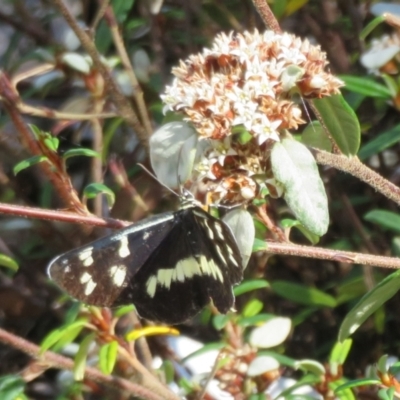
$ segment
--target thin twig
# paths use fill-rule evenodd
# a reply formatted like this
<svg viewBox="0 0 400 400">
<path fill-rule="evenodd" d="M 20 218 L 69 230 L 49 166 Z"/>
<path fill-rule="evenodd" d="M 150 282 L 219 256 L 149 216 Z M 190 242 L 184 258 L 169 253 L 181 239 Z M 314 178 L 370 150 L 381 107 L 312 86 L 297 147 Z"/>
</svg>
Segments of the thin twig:
<svg viewBox="0 0 400 400">
<path fill-rule="evenodd" d="M 54 154 L 44 154 L 38 142 L 34 138 L 31 132 L 24 121 L 18 109 L 15 104 L 18 100 L 19 96 L 11 85 L 5 74 L 0 72 L 0 95 L 2 98 L 4 107 L 22 138 L 23 141 L 33 156 L 44 155 L 49 158 L 54 157 L 54 162 L 60 159 Z M 81 202 L 68 176 L 65 172 L 58 168 L 50 162 L 42 162 L 37 165 L 44 173 L 52 183 L 60 199 L 68 207 L 81 214 L 87 214 L 87 210 Z"/>
<path fill-rule="evenodd" d="M 96 14 L 90 27 L 90 30 L 92 38 L 94 38 L 96 29 L 102 18 L 103 18 L 107 8 L 110 2 L 110 0 L 101 0 Z"/>
<path fill-rule="evenodd" d="M 148 136 L 152 134 L 152 129 L 146 105 L 144 101 L 144 95 L 140 85 L 138 82 L 125 47 L 117 22 L 115 15 L 111 6 L 109 6 L 106 11 L 105 16 L 105 20 L 109 26 L 114 43 L 121 60 L 123 66 L 127 74 L 132 86 L 135 99 L 138 109 L 141 121 L 147 132 Z"/>
<path fill-rule="evenodd" d="M 347 157 L 330 153 L 317 149 L 313 149 L 314 154 L 317 162 L 322 165 L 329 166 L 348 173 L 366 183 L 375 189 L 389 199 L 400 205 L 400 188 L 387 180 L 366 166 L 365 164 L 361 163 L 357 157 Z"/>
<path fill-rule="evenodd" d="M 92 59 L 94 65 L 104 79 L 105 89 L 110 96 L 120 115 L 133 130 L 137 135 L 140 142 L 146 149 L 148 146 L 148 135 L 146 131 L 140 123 L 133 109 L 114 80 L 109 69 L 102 61 L 101 56 L 96 47 L 92 39 L 78 23 L 74 17 L 70 12 L 62 0 L 53 0 L 53 2 L 59 9 L 67 22 L 79 39 L 83 47 Z"/>
<path fill-rule="evenodd" d="M 253 3 L 255 7 L 260 15 L 263 21 L 268 28 L 272 30 L 276 33 L 281 33 L 282 31 L 277 20 L 276 19 L 269 6 L 267 3 L 267 0 L 253 0 Z"/>
<path fill-rule="evenodd" d="M 93 226 L 106 227 L 112 229 L 120 229 L 132 223 L 130 222 L 113 219 L 104 219 L 91 215 L 83 215 L 67 211 L 53 210 L 36 208 L 17 205 L 13 205 L 4 203 L 0 203 L 0 214 L 11 215 L 19 217 L 40 219 L 72 223 L 84 224 Z"/>
<path fill-rule="evenodd" d="M 389 257 L 358 253 L 326 249 L 317 247 L 297 245 L 289 242 L 285 243 L 271 242 L 267 241 L 267 253 L 323 259 L 353 264 L 372 265 L 389 268 L 400 269 L 400 258 Z M 11 215 L 75 223 L 79 223 L 116 229 L 123 227 L 131 223 L 112 219 L 103 219 L 92 216 L 85 216 L 68 212 L 48 210 L 19 206 L 0 203 L 0 213 Z"/>
<path fill-rule="evenodd" d="M 385 268 L 400 269 L 400 258 L 381 256 L 336 250 L 317 247 L 306 246 L 289 243 L 280 243 L 267 241 L 267 252 L 271 254 L 276 254 L 288 256 L 295 256 L 335 261 L 344 263 L 368 265 Z"/>
<path fill-rule="evenodd" d="M 21 351 L 36 359 L 38 359 L 49 368 L 55 368 L 73 371 L 74 369 L 74 361 L 70 359 L 50 351 L 47 351 L 42 354 L 41 353 L 40 347 L 24 339 L 6 331 L 0 328 L 0 342 L 1 342 Z M 85 378 L 90 379 L 111 388 L 121 391 L 127 391 L 127 392 L 144 399 L 155 400 L 161 400 L 166 398 L 161 394 L 157 394 L 145 387 L 118 377 L 109 375 L 105 375 L 95 368 L 91 367 L 85 367 Z"/>
</svg>

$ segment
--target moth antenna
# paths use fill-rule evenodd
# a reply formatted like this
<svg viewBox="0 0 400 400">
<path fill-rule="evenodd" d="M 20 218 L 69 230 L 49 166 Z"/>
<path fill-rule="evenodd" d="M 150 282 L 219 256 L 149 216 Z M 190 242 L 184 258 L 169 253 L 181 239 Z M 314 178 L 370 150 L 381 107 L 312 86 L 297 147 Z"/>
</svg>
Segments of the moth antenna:
<svg viewBox="0 0 400 400">
<path fill-rule="evenodd" d="M 141 167 L 144 171 L 148 173 L 148 175 L 152 177 L 155 180 L 162 186 L 170 192 L 177 196 L 177 197 L 181 197 L 179 194 L 172 189 L 167 186 L 158 179 L 156 175 L 155 175 L 147 168 L 142 164 L 140 163 L 136 164 Z"/>
</svg>

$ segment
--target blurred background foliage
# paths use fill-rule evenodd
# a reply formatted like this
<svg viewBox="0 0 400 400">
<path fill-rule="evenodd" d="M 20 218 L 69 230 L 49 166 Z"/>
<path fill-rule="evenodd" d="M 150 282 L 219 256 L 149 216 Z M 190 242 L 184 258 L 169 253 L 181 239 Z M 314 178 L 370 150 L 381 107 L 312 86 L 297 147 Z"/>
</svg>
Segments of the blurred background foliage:
<svg viewBox="0 0 400 400">
<path fill-rule="evenodd" d="M 49 63 L 55 67 L 49 72 L 31 75 L 18 81 L 17 89 L 23 103 L 31 108 L 23 113 L 24 121 L 56 137 L 59 141 L 57 152 L 61 155 L 75 149 L 92 149 L 100 152 L 100 157 L 94 157 L 85 150 L 66 160 L 67 172 L 80 197 L 87 196 L 89 209 L 101 215 L 135 222 L 148 215 L 176 207 L 177 199 L 165 194 L 162 188 L 137 166 L 138 162 L 149 165 L 146 150 L 133 129 L 120 118 L 107 118 L 101 121 L 102 145 L 99 149 L 91 122 L 45 117 L 42 113 L 49 109 L 67 113 L 88 113 L 98 100 L 96 71 L 52 0 L 3 0 L 0 6 L 0 66 L 10 79 Z M 397 186 L 400 182 L 399 153 L 398 61 L 395 57 L 372 74 L 360 61 L 371 40 L 394 31 L 388 24 L 381 24 L 363 38 L 362 31 L 376 17 L 370 12 L 371 1 L 353 0 L 280 0 L 268 1 L 283 30 L 318 43 L 327 54 L 332 72 L 343 76 L 347 86 L 343 91 L 347 100 L 356 111 L 362 127 L 361 159 Z M 340 323 L 358 299 L 387 275 L 388 271 L 344 263 L 283 256 L 268 256 L 262 252 L 255 252 L 246 271 L 246 279 L 263 279 L 237 299 L 236 308 L 240 318 L 268 315 L 284 316 L 291 319 L 294 330 L 278 351 L 294 359 L 314 359 L 324 363 L 337 339 Z M 171 78 L 170 69 L 182 59 L 208 45 L 219 31 L 265 29 L 251 0 L 164 1 L 110 0 L 128 54 L 141 88 L 153 129 L 165 122 L 159 95 Z M 53 256 L 112 231 L 108 229 L 2 215 L 0 219 L 0 280 L 0 322 L 2 327 L 35 343 L 39 343 L 53 330 L 77 313 L 77 306 L 65 297 L 46 277 L 46 265 Z M 398 256 L 400 252 L 400 227 L 397 206 L 354 178 L 330 168 L 320 168 L 329 198 L 331 223 L 328 234 L 321 238 L 318 246 L 367 253 Z M 5 110 L 0 107 L 0 202 L 51 209 L 65 208 L 53 186 L 35 164 L 14 174 L 15 165 L 32 156 Z M 351 378 L 363 376 L 368 365 L 377 361 L 382 354 L 399 355 L 400 299 L 398 293 L 354 334 L 352 348 L 344 367 L 344 374 Z M 110 27 L 104 19 L 96 21 L 101 2 L 86 0 L 64 0 L 80 25 L 91 28 L 97 49 L 104 58 L 127 101 L 133 102 L 135 91 L 118 56 Z M 199 317 L 179 327 L 180 332 L 205 343 L 222 341 L 221 329 L 226 325 L 222 317 L 213 320 L 206 309 Z M 31 398 L 55 398 L 60 394 L 54 383 L 61 378 L 55 370 L 50 370 L 29 381 L 26 391 Z M 28 364 L 28 357 L 10 346 L 0 345 L 0 375 L 15 374 Z M 172 359 L 164 338 L 149 338 L 151 350 L 165 360 Z M 282 201 L 269 201 L 268 212 L 278 221 L 291 215 Z M 112 190 L 116 200 L 110 209 L 105 195 L 93 200 L 91 194 Z M 100 96 L 106 112 L 115 113 L 115 106 L 106 95 Z M 291 238 L 294 242 L 308 243 L 300 233 L 293 231 Z M 266 236 L 265 226 L 256 225 L 259 239 Z M 100 176 L 95 174 L 95 159 L 101 162 Z M 106 185 L 93 188 L 87 185 L 94 182 Z M 125 326 L 131 326 L 131 320 L 124 319 Z"/>
</svg>

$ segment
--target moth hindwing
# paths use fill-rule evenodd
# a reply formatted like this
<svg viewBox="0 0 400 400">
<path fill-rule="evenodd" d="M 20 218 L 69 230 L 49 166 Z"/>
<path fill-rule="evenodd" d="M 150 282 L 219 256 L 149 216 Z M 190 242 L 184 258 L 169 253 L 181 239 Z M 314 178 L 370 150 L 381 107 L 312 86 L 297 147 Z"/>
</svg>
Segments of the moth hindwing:
<svg viewBox="0 0 400 400">
<path fill-rule="evenodd" d="M 233 305 L 234 299 L 232 286 L 241 281 L 243 272 L 242 261 L 239 250 L 230 228 L 222 221 L 212 216 L 196 205 L 174 212 L 168 212 L 147 218 L 113 234 L 61 255 L 51 261 L 48 269 L 49 275 L 58 285 L 73 297 L 87 304 L 105 307 L 112 307 L 133 303 L 141 317 L 171 324 L 182 322 L 194 316 L 212 300 L 216 308 L 222 313 L 226 313 Z"/>
</svg>

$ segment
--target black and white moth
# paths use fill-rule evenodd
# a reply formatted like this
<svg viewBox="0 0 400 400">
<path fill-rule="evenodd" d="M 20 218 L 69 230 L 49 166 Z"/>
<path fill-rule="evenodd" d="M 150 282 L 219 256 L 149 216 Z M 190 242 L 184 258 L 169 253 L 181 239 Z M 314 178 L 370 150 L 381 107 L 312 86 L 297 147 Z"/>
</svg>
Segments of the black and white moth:
<svg viewBox="0 0 400 400">
<path fill-rule="evenodd" d="M 147 218 L 113 234 L 61 255 L 51 261 L 48 268 L 49 277 L 70 295 L 86 304 L 104 307 L 113 307 L 133 303 L 141 317 L 151 320 L 172 324 L 180 323 L 196 315 L 211 300 L 220 313 L 226 313 L 232 308 L 234 301 L 233 286 L 241 281 L 243 273 L 242 260 L 236 241 L 229 227 L 222 221 L 212 216 L 201 208 L 191 202 L 175 212 L 167 212 Z"/>
</svg>

